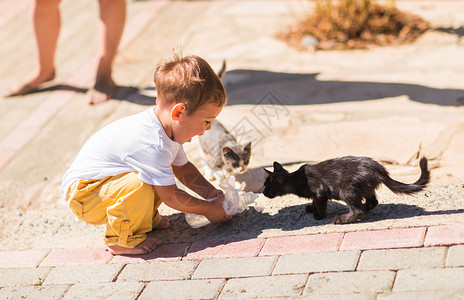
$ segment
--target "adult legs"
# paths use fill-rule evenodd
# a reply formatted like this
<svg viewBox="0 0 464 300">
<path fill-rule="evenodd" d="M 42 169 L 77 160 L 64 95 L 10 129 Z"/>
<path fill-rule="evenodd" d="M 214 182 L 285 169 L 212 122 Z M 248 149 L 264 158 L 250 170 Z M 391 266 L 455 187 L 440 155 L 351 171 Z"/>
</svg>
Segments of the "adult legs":
<svg viewBox="0 0 464 300">
<path fill-rule="evenodd" d="M 99 0 L 100 11 L 99 30 L 100 49 L 99 50 L 99 62 L 96 74 L 96 78 L 94 86 L 89 92 L 89 104 L 96 104 L 107 100 L 113 97 L 116 89 L 116 85 L 112 77 L 112 67 L 120 42 L 125 24 L 126 14 L 126 0 Z"/>
<path fill-rule="evenodd" d="M 14 96 L 23 95 L 32 92 L 41 84 L 55 78 L 55 71 L 54 60 L 61 24 L 61 20 L 59 8 L 60 0 L 35 0 L 33 4 L 32 16 L 32 20 L 36 44 L 37 70 L 19 86 L 8 92 L 5 96 Z"/>
</svg>

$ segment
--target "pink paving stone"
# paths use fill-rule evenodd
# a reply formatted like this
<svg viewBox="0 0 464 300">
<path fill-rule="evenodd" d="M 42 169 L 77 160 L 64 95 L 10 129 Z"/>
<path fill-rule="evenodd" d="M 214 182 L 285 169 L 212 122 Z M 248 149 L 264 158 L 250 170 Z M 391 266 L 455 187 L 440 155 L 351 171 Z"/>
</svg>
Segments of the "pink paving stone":
<svg viewBox="0 0 464 300">
<path fill-rule="evenodd" d="M 40 265 L 40 267 L 58 266 L 63 265 L 70 266 L 70 265 L 93 264 L 106 264 L 114 256 L 108 252 L 105 248 L 99 248 L 95 249 L 91 248 L 82 248 L 80 249 L 53 249 L 47 257 L 43 261 Z"/>
<path fill-rule="evenodd" d="M 464 225 L 451 225 L 435 226 L 429 227 L 426 235 L 424 245 L 427 246 L 450 245 L 457 244 L 464 244 Z"/>
<path fill-rule="evenodd" d="M 419 228 L 411 228 L 393 229 L 369 231 L 349 232 L 345 234 L 339 250 L 343 251 L 348 250 L 362 250 L 381 249 L 396 248 L 419 247 L 423 245 L 426 229 L 424 226 Z"/>
<path fill-rule="evenodd" d="M 46 257 L 50 250 L 28 250 L 24 251 L 0 251 L 0 268 L 33 268 L 37 267 L 42 260 Z"/>
<path fill-rule="evenodd" d="M 223 245 L 213 256 L 213 258 L 224 258 L 247 257 L 252 257 L 257 256 L 263 246 L 265 239 L 249 239 L 251 240 L 237 241 L 233 242 L 229 242 Z"/>
<path fill-rule="evenodd" d="M 134 263 L 150 261 L 179 261 L 183 256 L 185 251 L 190 244 L 188 243 L 179 243 L 175 244 L 164 244 L 159 246 L 153 251 L 147 254 L 141 255 L 126 255 L 128 256 L 120 255 L 114 256 L 110 263 Z"/>
<path fill-rule="evenodd" d="M 199 242 L 196 242 L 191 245 L 185 258 L 189 260 L 196 260 L 209 259 L 214 257 L 214 255 L 218 253 L 226 242 L 212 241 L 203 241 Z"/>
<path fill-rule="evenodd" d="M 343 237 L 343 233 L 330 233 L 326 234 L 317 234 L 297 236 L 289 236 L 268 238 L 258 256 L 266 256 L 281 255 L 303 253 L 336 251 L 340 242 Z"/>
<path fill-rule="evenodd" d="M 247 257 L 252 257 L 257 256 L 264 243 L 265 239 L 251 239 L 247 240 L 229 242 L 207 241 L 197 242 L 192 244 L 190 248 L 186 257 L 187 260 L 198 260 L 216 258 L 224 258 Z"/>
</svg>

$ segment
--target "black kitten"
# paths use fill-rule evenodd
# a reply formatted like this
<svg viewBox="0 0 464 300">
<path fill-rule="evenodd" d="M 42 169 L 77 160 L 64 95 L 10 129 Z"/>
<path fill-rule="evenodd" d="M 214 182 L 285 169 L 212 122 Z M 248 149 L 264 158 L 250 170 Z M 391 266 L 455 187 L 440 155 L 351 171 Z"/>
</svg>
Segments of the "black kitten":
<svg viewBox="0 0 464 300">
<path fill-rule="evenodd" d="M 412 194 L 420 191 L 425 188 L 430 179 L 430 175 L 427 165 L 427 160 L 424 156 L 420 161 L 421 176 L 414 184 L 405 184 L 390 178 L 388 171 L 379 163 L 367 157 L 358 157 L 348 156 L 329 160 L 314 164 L 307 164 L 300 167 L 297 171 L 290 173 L 283 168 L 279 163 L 274 162 L 274 172 L 266 171 L 269 175 L 265 182 L 263 194 L 269 198 L 290 194 L 295 194 L 301 197 L 310 198 L 314 201 L 306 207 L 306 212 L 312 212 L 315 219 L 319 220 L 326 217 L 327 203 L 329 199 L 343 200 L 349 208 L 349 213 L 334 218 L 334 224 L 343 224 L 357 221 L 363 213 L 372 209 L 379 204 L 374 190 L 383 182 L 393 193 Z"/>
</svg>

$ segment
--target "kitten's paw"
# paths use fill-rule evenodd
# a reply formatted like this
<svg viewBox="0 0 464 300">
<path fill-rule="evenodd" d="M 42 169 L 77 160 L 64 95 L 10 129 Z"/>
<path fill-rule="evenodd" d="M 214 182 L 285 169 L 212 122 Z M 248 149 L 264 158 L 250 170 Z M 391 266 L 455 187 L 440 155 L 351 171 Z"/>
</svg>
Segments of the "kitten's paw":
<svg viewBox="0 0 464 300">
<path fill-rule="evenodd" d="M 325 215 L 319 214 L 315 212 L 313 212 L 313 215 L 316 220 L 321 220 L 325 218 L 327 216 Z"/>
<path fill-rule="evenodd" d="M 308 205 L 305 207 L 305 211 L 308 213 L 313 213 L 313 210 L 312 205 Z"/>
<path fill-rule="evenodd" d="M 344 219 L 340 216 L 336 216 L 335 218 L 334 216 L 333 223 L 336 224 L 345 224 Z"/>
</svg>

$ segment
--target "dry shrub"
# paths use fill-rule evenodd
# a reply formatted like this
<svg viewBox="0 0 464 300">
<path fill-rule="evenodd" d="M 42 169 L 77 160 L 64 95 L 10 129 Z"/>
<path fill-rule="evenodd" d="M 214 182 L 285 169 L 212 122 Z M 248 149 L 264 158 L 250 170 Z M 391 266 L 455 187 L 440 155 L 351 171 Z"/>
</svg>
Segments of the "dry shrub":
<svg viewBox="0 0 464 300">
<path fill-rule="evenodd" d="M 278 37 L 297 47 L 302 48 L 301 40 L 306 36 L 311 36 L 316 38 L 318 42 L 315 48 L 324 50 L 335 49 L 361 49 L 373 45 L 384 45 L 409 42 L 413 41 L 429 28 L 429 23 L 418 16 L 400 10 L 396 8 L 393 1 L 387 5 L 381 5 L 375 0 L 315 0 L 316 4 L 314 13 L 306 17 L 298 24 L 279 34 Z"/>
</svg>

